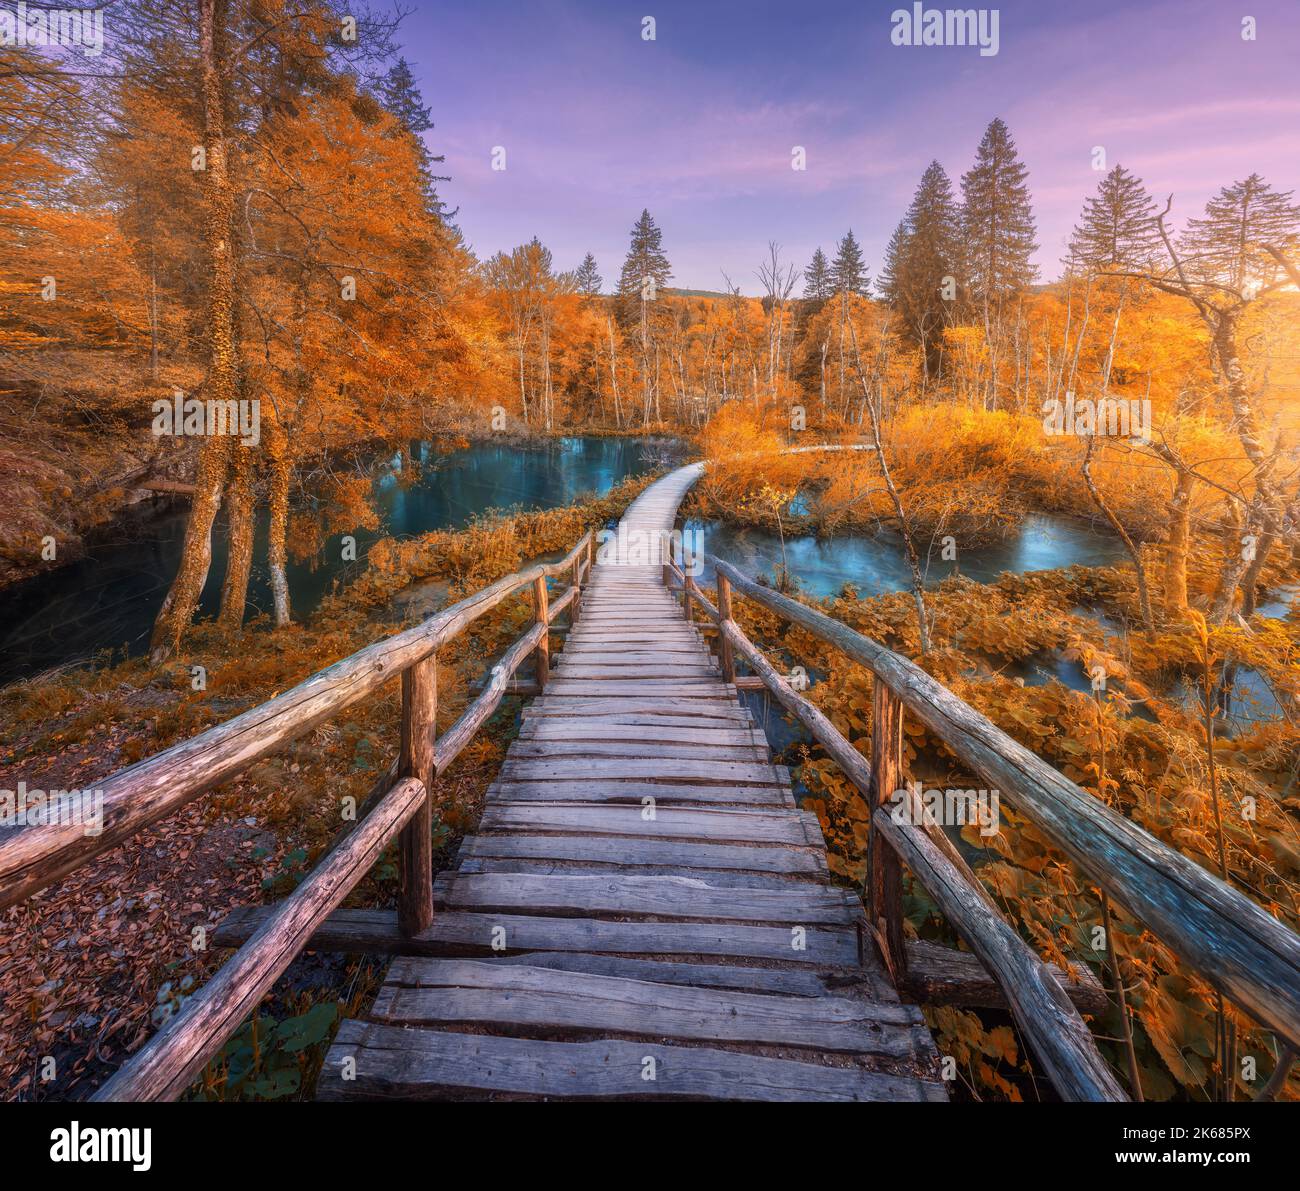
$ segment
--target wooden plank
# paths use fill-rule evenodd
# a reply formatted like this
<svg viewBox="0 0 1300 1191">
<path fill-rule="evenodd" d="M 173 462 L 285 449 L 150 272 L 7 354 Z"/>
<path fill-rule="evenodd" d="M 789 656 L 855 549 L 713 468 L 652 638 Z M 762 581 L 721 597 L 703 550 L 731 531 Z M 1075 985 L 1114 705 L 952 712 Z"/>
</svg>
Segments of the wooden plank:
<svg viewBox="0 0 1300 1191">
<path fill-rule="evenodd" d="M 645 760 L 629 758 L 560 758 L 553 760 L 524 758 L 517 761 L 509 754 L 499 770 L 502 780 L 570 780 L 612 778 L 637 778 L 658 781 L 684 780 L 701 784 L 709 782 L 734 782 L 757 785 L 782 785 L 785 780 L 770 763 L 672 758 Z"/>
<path fill-rule="evenodd" d="M 903 1061 L 915 1059 L 920 1012 L 914 1006 L 880 1004 L 846 997 L 798 998 L 660 984 L 600 975 L 477 961 L 400 958 L 393 962 L 388 982 L 379 992 L 370 1013 L 373 1020 L 395 1025 L 463 1025 L 587 1033 L 612 1033 L 659 1039 L 750 1044 L 833 1053 L 880 1056 Z"/>
<path fill-rule="evenodd" d="M 419 935 L 403 936 L 393 911 L 344 909 L 330 914 L 299 949 L 351 953 L 378 953 L 431 956 L 464 955 L 488 957 L 537 951 L 558 951 L 630 955 L 730 959 L 849 969 L 861 973 L 857 931 L 850 928 L 826 926 L 801 928 L 694 922 L 635 922 L 472 913 L 450 911 L 440 915 Z M 279 907 L 245 907 L 229 915 L 212 934 L 215 945 L 232 947 L 249 938 L 269 920 Z"/>
<path fill-rule="evenodd" d="M 583 698 L 576 696 L 561 696 L 549 691 L 547 697 L 523 708 L 521 713 L 524 718 L 551 716 L 580 716 L 586 719 L 632 714 L 637 716 L 666 715 L 687 717 L 696 724 L 710 720 L 725 720 L 752 723 L 754 718 L 747 709 L 734 702 L 678 699 L 674 697 L 652 697 L 648 694 L 638 698 Z"/>
<path fill-rule="evenodd" d="M 409 941 L 426 947 L 426 953 L 490 955 L 522 951 L 553 950 L 640 955 L 680 955 L 777 960 L 808 965 L 857 965 L 859 954 L 857 930 L 833 926 L 794 927 L 696 922 L 620 922 L 605 920 L 449 911 L 436 917 L 428 929 Z M 414 947 L 402 947 L 407 954 L 419 954 Z"/>
<path fill-rule="evenodd" d="M 702 1047 L 678 1047 L 614 1040 L 560 1042 L 423 1030 L 413 1031 L 350 1020 L 344 1022 L 325 1060 L 317 1090 L 318 1099 L 414 1100 L 462 1095 L 474 1099 L 489 1095 L 567 1100 L 678 1099 L 688 1101 L 703 1100 L 875 1102 L 942 1102 L 946 1097 L 942 1084 L 856 1068 L 755 1056 Z M 647 1058 L 653 1059 L 653 1081 L 646 1080 Z"/>
<path fill-rule="evenodd" d="M 853 919 L 846 905 L 846 891 L 834 887 L 802 884 L 785 889 L 758 888 L 752 889 L 714 888 L 698 877 L 609 875 L 605 876 L 562 876 L 442 873 L 435 881 L 435 902 L 453 909 L 547 914 L 560 917 L 613 915 L 644 918 L 803 924 L 849 924 Z"/>
<path fill-rule="evenodd" d="M 676 866 L 685 869 L 715 869 L 795 874 L 825 878 L 827 868 L 824 854 L 809 849 L 763 844 L 752 845 L 720 844 L 659 838 L 636 839 L 624 837 L 570 834 L 565 835 L 477 834 L 464 839 L 460 857 L 528 858 L 611 864 Z"/>
<path fill-rule="evenodd" d="M 696 803 L 722 804 L 731 803 L 757 804 L 794 809 L 793 795 L 785 787 L 741 785 L 704 785 L 611 781 L 555 781 L 533 782 L 499 781 L 489 788 L 488 797 L 505 802 L 531 801 L 548 802 L 552 801 L 644 804 L 645 799 L 653 799 L 657 804 Z"/>
<path fill-rule="evenodd" d="M 814 997 L 827 995 L 831 991 L 825 974 L 809 969 L 774 968 L 636 959 L 627 957 L 576 953 L 531 952 L 525 955 L 500 957 L 491 961 L 498 964 L 556 969 L 703 988 L 730 989 L 755 993 L 778 993 L 789 996 Z"/>
<path fill-rule="evenodd" d="M 509 760 L 534 759 L 540 760 L 585 757 L 639 759 L 709 760 L 766 763 L 767 751 L 766 746 L 748 745 L 712 745 L 694 742 L 658 742 L 632 738 L 621 742 L 547 739 L 543 741 L 519 740 L 509 748 Z"/>
<path fill-rule="evenodd" d="M 569 722 L 554 719 L 548 720 L 535 719 L 525 720 L 520 732 L 520 740 L 555 741 L 601 741 L 652 740 L 662 743 L 687 743 L 766 746 L 766 738 L 755 728 L 705 727 L 665 725 L 659 722 L 652 723 L 653 731 L 643 730 L 637 726 L 607 722 L 603 720 Z"/>
<path fill-rule="evenodd" d="M 638 807 L 494 803 L 485 808 L 479 833 L 498 831 L 554 832 L 566 834 L 582 833 L 669 839 L 696 839 L 706 842 L 741 842 L 817 846 L 809 837 L 807 824 L 799 816 L 745 811 L 660 807 L 651 820 Z"/>
<path fill-rule="evenodd" d="M 684 865 L 644 864 L 618 857 L 602 863 L 590 861 L 566 861 L 553 858 L 537 859 L 509 859 L 464 857 L 456 870 L 463 873 L 512 873 L 546 875 L 600 876 L 615 873 L 633 876 L 692 876 L 704 879 L 715 888 L 759 888 L 788 889 L 792 883 L 814 882 L 825 883 L 825 872 L 786 874 L 752 870 L 735 871 L 713 868 L 694 868 Z"/>
<path fill-rule="evenodd" d="M 1008 1009 L 1009 1001 L 997 982 L 973 953 L 960 951 L 927 941 L 909 939 L 906 975 L 901 986 L 912 1000 L 929 1005 L 951 1004 L 971 1008 Z M 1075 963 L 1068 972 L 1055 965 L 1050 965 L 1052 972 L 1070 1000 L 1080 1012 L 1096 1016 L 1104 1015 L 1110 1007 L 1110 997 L 1086 963 Z"/>
</svg>

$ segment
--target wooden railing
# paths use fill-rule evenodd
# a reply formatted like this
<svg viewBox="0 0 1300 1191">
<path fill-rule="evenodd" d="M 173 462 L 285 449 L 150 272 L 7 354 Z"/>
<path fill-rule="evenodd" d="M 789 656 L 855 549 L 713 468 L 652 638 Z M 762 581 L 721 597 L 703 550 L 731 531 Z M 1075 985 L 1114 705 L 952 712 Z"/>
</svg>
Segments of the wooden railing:
<svg viewBox="0 0 1300 1191">
<path fill-rule="evenodd" d="M 110 1101 L 172 1099 L 180 1096 L 275 982 L 321 924 L 363 878 L 395 837 L 399 842 L 400 888 L 397 920 L 405 935 L 418 934 L 432 922 L 431 795 L 437 780 L 508 694 L 512 675 L 530 654 L 536 658 L 536 685 L 548 681 L 550 624 L 564 611 L 577 618 L 583 584 L 593 564 L 593 534 L 589 531 L 560 563 L 536 566 L 506 577 L 410 629 L 357 652 L 264 704 L 103 780 L 103 831 L 90 838 L 78 824 L 13 827 L 0 831 L 0 908 L 19 902 L 222 783 L 400 675 L 402 695 L 400 754 L 363 803 L 356 818 L 302 883 L 188 1002 L 183 1010 L 100 1089 L 95 1098 Z M 524 588 L 532 589 L 534 624 L 504 653 L 483 689 L 441 739 L 436 738 L 436 652 L 478 618 Z M 570 586 L 551 604 L 546 580 L 569 573 Z"/>
<path fill-rule="evenodd" d="M 816 610 L 757 583 L 723 561 L 704 554 L 717 576 L 717 607 L 696 586 L 689 566 L 665 565 L 665 583 L 680 590 L 687 616 L 694 605 L 717 627 L 723 679 L 749 685 L 735 674 L 735 657 L 740 656 L 781 705 L 798 718 L 872 805 L 866 901 L 883 953 L 897 978 L 905 966 L 900 861 L 906 864 L 1001 987 L 1016 1020 L 1048 1077 L 1062 1097 L 1079 1100 L 1113 1100 L 1126 1098 L 1054 973 L 1003 919 L 999 909 L 940 826 L 930 821 L 903 782 L 902 726 L 904 713 L 913 714 L 965 764 L 1018 808 L 1096 884 L 1161 938 L 1181 959 L 1270 1030 L 1293 1052 L 1300 1034 L 1300 938 L 1248 898 L 1113 811 L 1011 738 L 912 662 Z M 833 646 L 874 674 L 872 755 L 869 763 L 810 701 L 795 690 L 741 631 L 732 616 L 733 589 Z M 909 822 L 897 823 L 888 806 L 899 792 L 913 800 Z"/>
</svg>

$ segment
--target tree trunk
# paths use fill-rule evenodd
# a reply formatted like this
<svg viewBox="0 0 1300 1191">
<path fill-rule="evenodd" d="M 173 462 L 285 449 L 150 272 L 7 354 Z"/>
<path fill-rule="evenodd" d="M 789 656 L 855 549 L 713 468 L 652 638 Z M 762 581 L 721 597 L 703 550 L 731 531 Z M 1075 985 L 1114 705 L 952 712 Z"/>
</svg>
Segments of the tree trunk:
<svg viewBox="0 0 1300 1191">
<path fill-rule="evenodd" d="M 1187 584 L 1187 563 L 1190 538 L 1190 522 L 1191 500 L 1195 479 L 1190 471 L 1178 471 L 1175 490 L 1167 508 L 1171 518 L 1166 549 L 1164 608 L 1168 620 L 1179 620 L 1188 609 Z"/>
<path fill-rule="evenodd" d="M 235 276 L 233 238 L 234 195 L 228 172 L 224 106 L 226 85 L 224 74 L 227 62 L 227 0 L 199 0 L 199 34 L 202 112 L 205 154 L 203 236 L 208 275 L 209 372 L 205 391 L 212 401 L 233 401 L 239 397 L 237 344 L 235 338 Z M 177 574 L 158 614 L 151 639 L 150 660 L 156 665 L 174 653 L 195 611 L 211 562 L 211 535 L 228 466 L 232 440 L 229 435 L 209 434 L 201 448 L 196 474 L 196 486 Z"/>
<path fill-rule="evenodd" d="M 1141 614 L 1146 635 L 1150 640 L 1154 640 L 1155 632 L 1154 620 L 1150 597 L 1140 553 L 1124 527 L 1103 497 L 1094 481 L 1091 471 L 1091 462 L 1096 439 L 1090 436 L 1082 467 L 1082 474 L 1093 501 L 1119 537 L 1134 564 Z"/>
<path fill-rule="evenodd" d="M 228 528 L 228 558 L 218 622 L 227 628 L 238 629 L 243 625 L 254 545 L 255 478 L 256 468 L 252 449 L 241 445 L 233 447 L 234 463 L 229 475 L 227 512 Z"/>
<path fill-rule="evenodd" d="M 269 490 L 270 517 L 268 539 L 268 561 L 276 627 L 283 627 L 291 623 L 291 610 L 286 568 L 286 538 L 288 521 L 291 466 L 285 434 L 274 416 L 268 424 L 270 465 Z"/>
</svg>

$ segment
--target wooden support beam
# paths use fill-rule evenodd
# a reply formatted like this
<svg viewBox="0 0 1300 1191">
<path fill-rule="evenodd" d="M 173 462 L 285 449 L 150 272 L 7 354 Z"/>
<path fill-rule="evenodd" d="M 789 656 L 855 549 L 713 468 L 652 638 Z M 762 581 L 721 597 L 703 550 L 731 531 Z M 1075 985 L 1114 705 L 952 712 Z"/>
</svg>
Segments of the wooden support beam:
<svg viewBox="0 0 1300 1191">
<path fill-rule="evenodd" d="M 720 572 L 717 576 L 717 609 L 720 622 L 734 623 L 732 609 L 732 591 L 730 581 Z M 732 644 L 726 633 L 722 632 L 720 636 L 720 652 L 722 675 L 725 682 L 737 682 Z"/>
<path fill-rule="evenodd" d="M 425 792 L 425 799 L 403 831 L 399 841 L 399 885 L 398 906 L 400 927 L 408 935 L 416 934 L 429 925 L 433 916 L 432 885 L 432 792 L 436 771 L 436 655 L 432 654 L 405 670 L 402 677 L 401 741 L 398 764 L 400 777 L 418 779 Z"/>
<path fill-rule="evenodd" d="M 875 829 L 874 815 L 870 831 L 868 867 L 868 904 L 871 922 L 881 933 L 896 980 L 904 978 L 906 965 L 903 924 L 901 873 L 898 856 Z M 882 681 L 874 683 L 873 704 L 871 787 L 868 793 L 868 804 L 874 808 L 889 807 L 893 793 L 903 786 L 903 705 Z"/>
<path fill-rule="evenodd" d="M 924 1005 L 955 1005 L 968 1008 L 1009 1009 L 1011 1004 L 999 984 L 975 954 L 923 940 L 908 940 L 905 944 L 908 970 L 900 988 L 911 999 Z M 1068 972 L 1055 965 L 1046 965 L 1078 1012 L 1098 1017 L 1106 1013 L 1110 1006 L 1108 994 L 1091 969 L 1085 963 L 1075 963 Z"/>
<path fill-rule="evenodd" d="M 538 576 L 533 585 L 535 624 L 542 626 L 543 632 L 538 641 L 535 652 L 535 660 L 536 682 L 540 688 L 545 688 L 549 675 L 549 639 L 546 630 L 549 624 L 548 601 L 548 592 L 545 576 Z"/>
</svg>

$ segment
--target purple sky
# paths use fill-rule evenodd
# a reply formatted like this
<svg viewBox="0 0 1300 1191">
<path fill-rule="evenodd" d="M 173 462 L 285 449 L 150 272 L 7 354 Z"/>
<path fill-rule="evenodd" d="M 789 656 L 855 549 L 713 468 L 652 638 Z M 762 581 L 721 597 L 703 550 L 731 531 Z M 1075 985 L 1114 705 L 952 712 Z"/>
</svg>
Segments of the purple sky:
<svg viewBox="0 0 1300 1191">
<path fill-rule="evenodd" d="M 1175 0 L 1171 2 L 1003 3 L 999 9 L 1000 53 L 983 58 L 975 48 L 894 46 L 889 37 L 896 0 L 636 0 L 419 0 L 402 27 L 403 46 L 437 124 L 427 143 L 448 158 L 443 193 L 480 258 L 538 235 L 565 269 L 593 251 L 608 289 L 616 279 L 634 219 L 647 206 L 661 227 L 678 287 L 720 289 L 723 268 L 746 293 L 758 292 L 755 271 L 771 238 L 802 268 L 818 244 L 828 250 L 850 225 L 861 240 L 874 278 L 887 240 L 929 159 L 938 157 L 956 185 L 991 117 L 1006 120 L 1029 171 L 1045 276 L 1052 276 L 1079 208 L 1101 176 L 1091 168 L 1094 145 L 1140 176 L 1160 199 L 1174 192 L 1176 221 L 1198 212 L 1215 189 L 1256 170 L 1281 189 L 1300 189 L 1300 93 L 1294 66 L 1300 51 L 1300 4 L 1295 0 Z M 1258 20 L 1257 41 L 1243 41 L 1240 21 L 1247 12 Z M 491 170 L 491 152 L 499 144 L 507 151 L 507 170 Z M 807 148 L 806 172 L 790 169 L 794 145 Z M 645 14 L 657 18 L 656 41 L 640 37 Z"/>
</svg>

